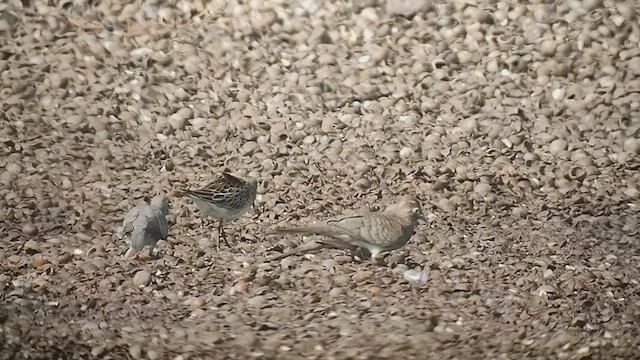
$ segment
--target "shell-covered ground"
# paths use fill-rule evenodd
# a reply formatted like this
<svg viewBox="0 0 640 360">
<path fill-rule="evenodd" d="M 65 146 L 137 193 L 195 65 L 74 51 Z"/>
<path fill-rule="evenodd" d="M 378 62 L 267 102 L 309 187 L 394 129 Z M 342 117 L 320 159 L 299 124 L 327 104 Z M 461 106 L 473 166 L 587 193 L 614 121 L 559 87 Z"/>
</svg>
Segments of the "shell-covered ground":
<svg viewBox="0 0 640 360">
<path fill-rule="evenodd" d="M 637 359 L 640 343 L 640 251 L 638 227 L 640 199 L 640 8 L 632 1 L 441 1 L 397 0 L 323 1 L 319 0 L 175 1 L 7 0 L 0 5 L 0 359 L 136 358 L 157 359 L 376 359 L 380 358 L 499 359 Z M 302 237 L 268 235 L 275 227 L 306 224 L 340 214 L 382 209 L 406 194 L 417 196 L 428 215 L 408 244 L 375 264 L 335 249 L 265 264 L 264 260 L 296 245 Z M 254 209 L 225 227 L 232 244 L 212 252 L 218 230 L 178 190 L 187 185 L 200 186 L 221 169 L 260 179 Z M 170 195 L 170 234 L 155 258 L 124 259 L 127 244 L 115 235 L 125 212 L 162 191 Z M 403 273 L 420 266 L 427 281 L 410 282 Z"/>
</svg>

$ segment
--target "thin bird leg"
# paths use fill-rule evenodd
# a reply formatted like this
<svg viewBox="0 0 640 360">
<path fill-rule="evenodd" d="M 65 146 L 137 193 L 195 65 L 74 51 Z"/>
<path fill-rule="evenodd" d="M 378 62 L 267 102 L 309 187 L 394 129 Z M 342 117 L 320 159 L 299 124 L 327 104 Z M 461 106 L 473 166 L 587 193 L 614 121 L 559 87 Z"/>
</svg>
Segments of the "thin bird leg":
<svg viewBox="0 0 640 360">
<path fill-rule="evenodd" d="M 377 266 L 381 265 L 379 261 L 380 260 L 379 255 L 380 255 L 380 251 L 378 250 L 372 250 L 374 251 L 370 251 L 371 256 L 369 260 L 369 264 L 370 264 L 373 266 Z"/>
<path fill-rule="evenodd" d="M 353 257 L 358 259 L 361 261 L 363 261 L 367 259 L 367 257 L 370 257 L 368 251 L 365 249 L 361 247 L 357 247 L 356 249 L 351 251 L 352 258 Z"/>
<path fill-rule="evenodd" d="M 229 243 L 226 238 L 226 235 L 223 229 L 223 221 L 221 220 L 219 220 L 218 233 L 219 231 L 218 243 L 219 245 L 219 241 L 221 237 L 222 239 L 229 248 L 230 247 L 231 247 Z"/>
</svg>

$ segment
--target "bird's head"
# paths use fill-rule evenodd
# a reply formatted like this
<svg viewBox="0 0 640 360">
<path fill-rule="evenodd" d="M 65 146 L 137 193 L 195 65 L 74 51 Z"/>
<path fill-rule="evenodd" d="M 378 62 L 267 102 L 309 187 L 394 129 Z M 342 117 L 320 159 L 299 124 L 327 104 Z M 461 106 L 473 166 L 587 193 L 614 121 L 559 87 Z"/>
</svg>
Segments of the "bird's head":
<svg viewBox="0 0 640 360">
<path fill-rule="evenodd" d="M 169 199 L 168 198 L 165 194 L 161 194 L 156 196 L 151 200 L 151 205 L 156 207 L 160 209 L 165 215 L 168 214 Z"/>
<path fill-rule="evenodd" d="M 257 192 L 258 183 L 258 179 L 249 179 L 248 182 L 250 188 L 253 192 Z"/>
<path fill-rule="evenodd" d="M 416 224 L 419 220 L 426 221 L 426 218 L 419 202 L 414 198 L 406 198 L 401 201 L 388 207 L 385 211 L 390 211 L 394 212 L 402 217 L 406 219 L 410 219 L 411 223 Z"/>
</svg>

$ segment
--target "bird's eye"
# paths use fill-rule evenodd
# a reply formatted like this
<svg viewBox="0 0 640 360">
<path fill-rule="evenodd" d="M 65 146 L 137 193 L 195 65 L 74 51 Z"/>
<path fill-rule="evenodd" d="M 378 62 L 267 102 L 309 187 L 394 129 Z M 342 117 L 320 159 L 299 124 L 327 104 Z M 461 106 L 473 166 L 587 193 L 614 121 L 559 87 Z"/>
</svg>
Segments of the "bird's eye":
<svg viewBox="0 0 640 360">
<path fill-rule="evenodd" d="M 421 213 L 421 212 L 420 208 L 416 208 L 418 207 L 412 209 L 412 211 L 413 213 L 417 214 Z"/>
</svg>

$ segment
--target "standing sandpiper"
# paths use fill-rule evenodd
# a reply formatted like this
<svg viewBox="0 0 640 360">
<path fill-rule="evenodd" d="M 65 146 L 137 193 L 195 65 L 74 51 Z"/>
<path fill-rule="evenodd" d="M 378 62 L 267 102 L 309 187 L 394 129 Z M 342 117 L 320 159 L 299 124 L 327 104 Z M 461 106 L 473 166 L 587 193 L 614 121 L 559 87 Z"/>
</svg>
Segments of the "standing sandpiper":
<svg viewBox="0 0 640 360">
<path fill-rule="evenodd" d="M 203 214 L 214 218 L 219 221 L 218 230 L 219 231 L 216 246 L 217 252 L 219 252 L 220 242 L 221 237 L 229 247 L 223 228 L 223 224 L 234 220 L 240 217 L 245 213 L 253 206 L 257 192 L 257 181 L 253 179 L 244 179 L 233 175 L 227 172 L 221 172 L 216 175 L 214 179 L 208 185 L 201 189 L 185 189 L 186 195 L 192 198 L 197 207 Z"/>
</svg>

